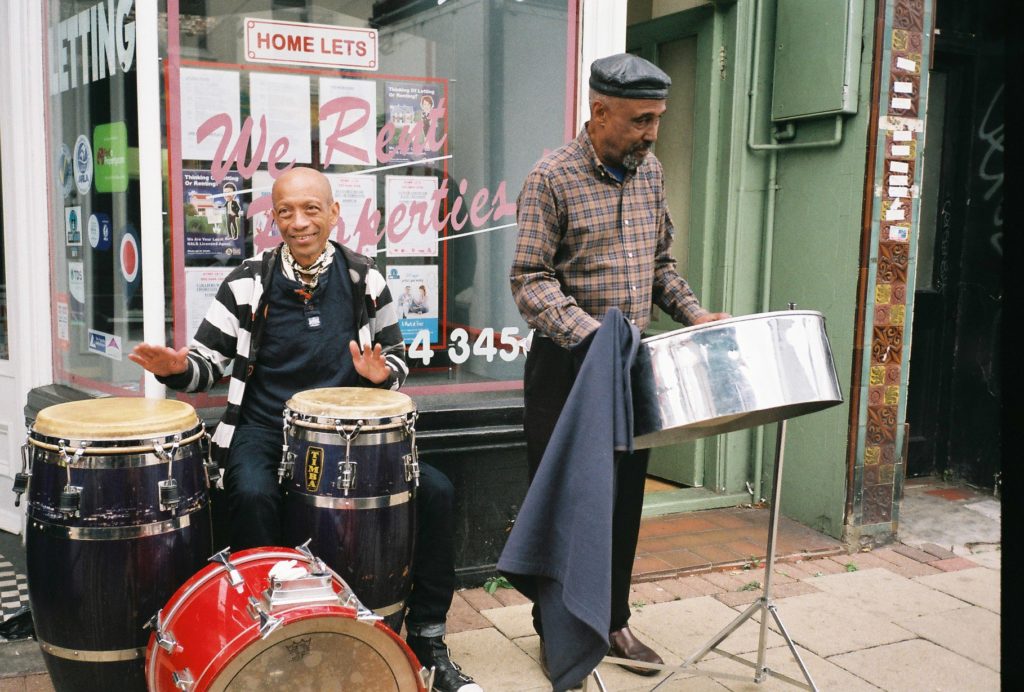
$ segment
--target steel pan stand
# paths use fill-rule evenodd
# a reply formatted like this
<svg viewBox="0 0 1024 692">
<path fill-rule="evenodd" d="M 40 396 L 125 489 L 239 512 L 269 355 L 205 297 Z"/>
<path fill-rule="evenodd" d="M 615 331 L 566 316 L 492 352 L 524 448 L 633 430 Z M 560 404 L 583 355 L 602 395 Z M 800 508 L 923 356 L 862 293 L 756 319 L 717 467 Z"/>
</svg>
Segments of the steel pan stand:
<svg viewBox="0 0 1024 692">
<path fill-rule="evenodd" d="M 783 623 L 771 595 L 772 577 L 778 528 L 778 515 L 780 502 L 784 444 L 787 422 L 783 420 L 778 423 L 769 528 L 765 567 L 763 595 L 682 664 L 677 671 L 694 664 L 712 651 L 754 668 L 756 683 L 762 683 L 769 675 L 777 677 L 797 686 L 819 692 L 793 641 Z M 805 683 L 770 669 L 765 664 L 765 653 L 768 630 L 768 614 L 772 617 L 793 655 L 805 679 Z M 760 613 L 760 633 L 756 664 L 736 655 L 716 648 L 745 621 L 756 613 Z M 669 675 L 660 685 L 673 676 Z"/>
</svg>

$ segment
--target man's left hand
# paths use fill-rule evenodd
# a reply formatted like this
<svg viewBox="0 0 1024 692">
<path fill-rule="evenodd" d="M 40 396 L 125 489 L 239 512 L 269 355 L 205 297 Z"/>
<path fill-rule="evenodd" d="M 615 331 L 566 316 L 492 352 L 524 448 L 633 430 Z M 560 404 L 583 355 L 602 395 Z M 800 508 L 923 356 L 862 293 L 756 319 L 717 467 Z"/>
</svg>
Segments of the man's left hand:
<svg viewBox="0 0 1024 692">
<path fill-rule="evenodd" d="M 716 313 L 708 313 L 695 320 L 693 324 L 697 325 L 725 319 L 732 317 L 729 313 L 723 312 L 718 312 Z"/>
<path fill-rule="evenodd" d="M 383 354 L 381 344 L 377 344 L 371 349 L 370 345 L 364 346 L 361 351 L 356 341 L 352 340 L 349 345 L 354 367 L 357 373 L 374 384 L 381 384 L 387 380 L 391 371 Z"/>
</svg>

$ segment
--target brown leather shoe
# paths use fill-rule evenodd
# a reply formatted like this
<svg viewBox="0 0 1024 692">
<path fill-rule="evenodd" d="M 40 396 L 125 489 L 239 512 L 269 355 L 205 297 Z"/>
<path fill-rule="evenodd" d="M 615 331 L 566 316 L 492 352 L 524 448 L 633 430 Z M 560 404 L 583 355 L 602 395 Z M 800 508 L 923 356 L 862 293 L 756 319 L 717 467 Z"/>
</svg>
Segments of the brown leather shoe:
<svg viewBox="0 0 1024 692">
<path fill-rule="evenodd" d="M 539 663 L 546 678 L 550 681 L 551 679 L 550 673 L 547 666 L 546 655 L 544 649 L 543 639 L 540 643 L 540 654 Z M 572 688 L 573 690 L 582 689 L 582 684 L 578 684 Z"/>
<path fill-rule="evenodd" d="M 609 638 L 610 645 L 609 652 L 610 656 L 649 663 L 662 664 L 663 660 L 655 651 L 637 639 L 628 626 L 610 633 Z M 659 670 L 655 668 L 636 667 L 623 664 L 618 664 L 623 668 L 635 674 L 646 676 L 652 676 L 658 674 Z"/>
</svg>

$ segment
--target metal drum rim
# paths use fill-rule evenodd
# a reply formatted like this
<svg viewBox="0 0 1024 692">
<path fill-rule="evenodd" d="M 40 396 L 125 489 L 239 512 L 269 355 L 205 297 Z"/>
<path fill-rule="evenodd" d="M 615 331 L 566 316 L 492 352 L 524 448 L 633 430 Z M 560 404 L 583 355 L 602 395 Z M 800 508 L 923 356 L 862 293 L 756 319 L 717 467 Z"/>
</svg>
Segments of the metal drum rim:
<svg viewBox="0 0 1024 692">
<path fill-rule="evenodd" d="M 764 318 L 775 317 L 812 316 L 820 318 L 824 321 L 824 316 L 820 311 L 806 310 L 781 310 L 747 315 L 735 316 L 720 320 L 682 327 L 674 330 L 644 337 L 640 344 L 649 345 L 666 338 L 675 337 L 688 333 L 700 331 L 709 331 L 715 328 L 731 326 L 747 321 L 764 321 Z"/>
</svg>

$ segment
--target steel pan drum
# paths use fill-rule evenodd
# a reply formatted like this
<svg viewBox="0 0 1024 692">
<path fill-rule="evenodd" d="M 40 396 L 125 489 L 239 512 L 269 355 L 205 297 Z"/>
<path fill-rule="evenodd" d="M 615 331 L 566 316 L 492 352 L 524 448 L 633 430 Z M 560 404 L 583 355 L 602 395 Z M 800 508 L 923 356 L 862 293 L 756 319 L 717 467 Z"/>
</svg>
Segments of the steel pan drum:
<svg viewBox="0 0 1024 692">
<path fill-rule="evenodd" d="M 632 372 L 634 403 L 634 441 L 636 448 L 657 447 L 753 427 L 818 411 L 843 402 L 822 315 L 816 311 L 789 310 L 736 317 L 681 329 L 643 339 Z"/>
</svg>

